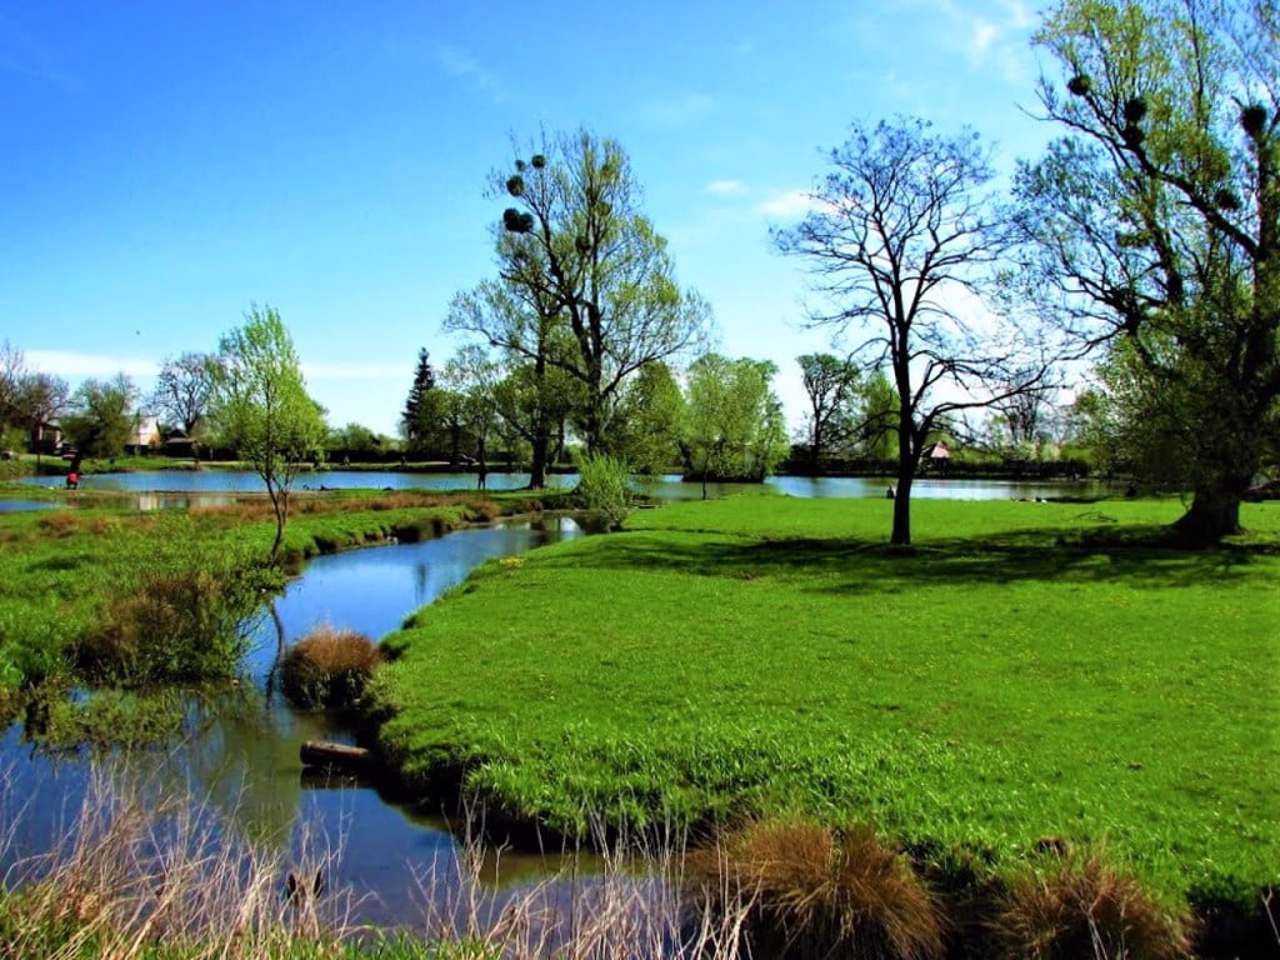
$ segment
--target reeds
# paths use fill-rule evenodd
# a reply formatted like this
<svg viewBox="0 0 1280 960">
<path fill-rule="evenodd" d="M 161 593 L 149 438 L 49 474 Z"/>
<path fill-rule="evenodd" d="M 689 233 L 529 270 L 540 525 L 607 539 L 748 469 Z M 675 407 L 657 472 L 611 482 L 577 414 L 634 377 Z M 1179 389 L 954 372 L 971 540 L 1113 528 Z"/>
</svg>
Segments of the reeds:
<svg viewBox="0 0 1280 960">
<path fill-rule="evenodd" d="M 1174 960 L 1188 956 L 1191 950 L 1190 922 L 1186 916 L 1158 904 L 1133 878 L 1108 866 L 1100 857 L 1066 857 L 1044 870 L 1027 869 L 1010 883 L 995 921 L 995 931 L 1010 960 L 1075 960 L 1082 957 L 1115 960 Z"/>
<path fill-rule="evenodd" d="M 360 900 L 333 880 L 339 875 L 340 852 L 314 837 L 271 849 L 247 841 L 230 823 L 185 796 L 154 797 L 145 787 L 98 771 L 82 805 L 57 847 L 8 871 L 0 891 L 0 957 L 76 960 L 83 958 L 194 960 L 268 958 L 397 958 L 466 958 L 637 960 L 737 960 L 744 955 L 741 931 L 749 899 L 725 889 L 724 902 L 743 904 L 737 911 L 713 910 L 684 896 L 682 847 L 669 838 L 662 846 L 607 856 L 602 873 L 583 876 L 573 867 L 511 893 L 494 893 L 481 882 L 487 858 L 476 832 L 461 839 L 458 858 L 426 865 L 418 876 L 423 911 L 394 936 L 355 923 Z M 20 828 L 20 821 L 0 822 L 0 846 Z"/>
<path fill-rule="evenodd" d="M 322 625 L 314 629 L 287 651 L 281 662 L 281 679 L 283 692 L 295 705 L 306 708 L 324 707 L 337 709 L 351 707 L 361 698 L 373 670 L 382 659 L 378 648 L 369 638 L 355 631 L 338 629 L 328 625 Z"/>
<path fill-rule="evenodd" d="M 721 838 L 714 848 L 696 852 L 690 860 L 695 871 L 719 884 L 714 890 L 735 889 L 751 893 L 751 905 L 745 916 L 753 947 L 768 954 L 792 957 L 843 957 L 892 960 L 932 960 L 943 955 L 945 925 L 939 904 L 904 856 L 883 842 L 870 828 L 859 826 L 841 830 L 802 820 L 757 821 Z"/>
</svg>

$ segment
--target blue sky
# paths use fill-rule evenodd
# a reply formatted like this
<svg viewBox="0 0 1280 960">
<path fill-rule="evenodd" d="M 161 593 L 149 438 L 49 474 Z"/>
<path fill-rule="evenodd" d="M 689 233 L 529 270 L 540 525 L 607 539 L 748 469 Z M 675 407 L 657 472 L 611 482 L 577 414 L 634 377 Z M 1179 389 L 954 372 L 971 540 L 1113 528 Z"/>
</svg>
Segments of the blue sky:
<svg viewBox="0 0 1280 960">
<path fill-rule="evenodd" d="M 294 334 L 313 392 L 338 424 L 354 419 L 391 433 L 421 344 L 442 363 L 458 342 L 439 331 L 450 296 L 493 271 L 488 226 L 500 211 L 483 194 L 487 171 L 510 161 L 509 138 L 584 124 L 625 144 L 645 191 L 646 208 L 671 243 L 681 281 L 702 291 L 714 308 L 723 352 L 773 358 L 784 371 L 778 384 L 794 424 L 801 414 L 794 356 L 826 343 L 828 335 L 802 329 L 802 265 L 771 253 L 767 229 L 801 213 L 805 191 L 822 167 L 817 148 L 841 141 L 850 121 L 913 112 L 948 130 L 968 122 L 998 144 L 1001 167 L 1037 153 L 1051 132 L 1018 109 L 1033 107 L 1037 67 L 1028 43 L 1037 16 L 1022 0 L 845 2 L 451 3 L 208 2 L 48 3 L 0 3 L 0 335 L 23 347 L 34 365 L 77 379 L 125 369 L 143 386 L 165 354 L 212 348 L 252 301 L 276 305 Z"/>
</svg>

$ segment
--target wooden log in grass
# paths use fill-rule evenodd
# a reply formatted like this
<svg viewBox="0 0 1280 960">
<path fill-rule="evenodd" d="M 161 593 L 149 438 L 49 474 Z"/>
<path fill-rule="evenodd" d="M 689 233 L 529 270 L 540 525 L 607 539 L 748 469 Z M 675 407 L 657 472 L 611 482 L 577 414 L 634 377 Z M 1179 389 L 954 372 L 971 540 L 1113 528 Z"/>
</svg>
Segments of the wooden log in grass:
<svg viewBox="0 0 1280 960">
<path fill-rule="evenodd" d="M 362 770 L 370 766 L 370 750 L 360 747 L 324 741 L 305 741 L 300 747 L 300 759 L 305 767 L 331 767 L 349 770 Z"/>
</svg>

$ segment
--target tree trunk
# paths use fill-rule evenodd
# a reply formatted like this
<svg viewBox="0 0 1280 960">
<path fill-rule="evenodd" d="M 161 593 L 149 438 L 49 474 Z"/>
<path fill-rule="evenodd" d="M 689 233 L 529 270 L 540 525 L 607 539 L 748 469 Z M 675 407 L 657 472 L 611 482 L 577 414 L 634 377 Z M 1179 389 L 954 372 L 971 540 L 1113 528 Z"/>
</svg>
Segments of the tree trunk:
<svg viewBox="0 0 1280 960">
<path fill-rule="evenodd" d="M 1248 478 L 1203 486 L 1196 490 L 1191 505 L 1184 515 L 1172 526 L 1177 536 L 1191 544 L 1208 546 L 1220 542 L 1223 537 L 1242 532 L 1239 520 L 1239 510 L 1243 495 L 1248 488 Z"/>
<path fill-rule="evenodd" d="M 910 520 L 911 490 L 917 466 L 918 458 L 910 429 L 899 427 L 899 451 L 897 481 L 895 493 L 891 545 L 909 545 L 911 541 L 911 524 Z"/>
<path fill-rule="evenodd" d="M 548 451 L 550 444 L 549 432 L 544 427 L 540 427 L 532 443 L 532 456 L 530 470 L 530 489 L 542 489 L 546 487 Z"/>
<path fill-rule="evenodd" d="M 890 543 L 896 545 L 911 545 L 911 524 L 910 517 L 911 491 L 914 469 L 909 466 L 904 471 L 900 466 L 895 494 L 893 516 L 893 527 Z"/>
</svg>

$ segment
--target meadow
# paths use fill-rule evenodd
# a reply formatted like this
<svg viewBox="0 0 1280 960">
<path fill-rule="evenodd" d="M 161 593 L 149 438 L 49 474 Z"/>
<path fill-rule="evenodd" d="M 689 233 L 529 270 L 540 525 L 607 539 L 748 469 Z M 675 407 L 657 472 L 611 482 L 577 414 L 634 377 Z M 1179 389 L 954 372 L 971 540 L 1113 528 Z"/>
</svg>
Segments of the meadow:
<svg viewBox="0 0 1280 960">
<path fill-rule="evenodd" d="M 1177 500 L 1110 501 L 1091 504 L 917 502 L 917 544 L 908 550 L 885 547 L 891 503 L 872 500 L 803 500 L 761 495 L 634 512 L 624 533 L 564 543 L 486 566 L 383 642 L 390 661 L 374 677 L 381 746 L 423 798 L 460 781 L 483 800 L 492 817 L 574 834 L 596 816 L 634 827 L 678 821 L 700 831 L 761 816 L 801 816 L 832 824 L 867 824 L 934 866 L 999 874 L 1049 848 L 1102 851 L 1166 900 L 1249 902 L 1280 874 L 1280 522 L 1275 503 L 1244 507 L 1248 535 L 1212 551 L 1188 552 L 1161 546 L 1160 529 L 1181 513 Z"/>
<path fill-rule="evenodd" d="M 233 505 L 145 513 L 121 508 L 112 494 L 72 494 L 73 508 L 0 514 L 0 707 L 13 702 L 17 689 L 76 680 L 129 688 L 225 679 L 237 670 L 237 647 L 216 648 L 282 582 L 282 573 L 266 563 L 274 532 L 269 503 L 261 497 Z M 460 524 L 540 509 L 543 501 L 527 494 L 497 493 L 491 496 L 346 491 L 298 496 L 282 550 L 286 565 L 316 554 L 388 539 L 413 540 L 435 535 Z"/>
</svg>

